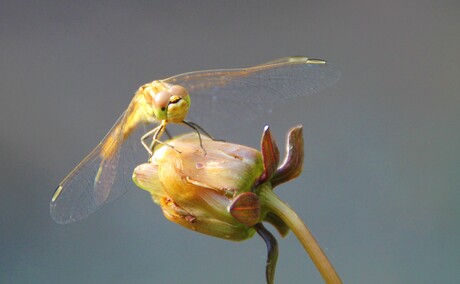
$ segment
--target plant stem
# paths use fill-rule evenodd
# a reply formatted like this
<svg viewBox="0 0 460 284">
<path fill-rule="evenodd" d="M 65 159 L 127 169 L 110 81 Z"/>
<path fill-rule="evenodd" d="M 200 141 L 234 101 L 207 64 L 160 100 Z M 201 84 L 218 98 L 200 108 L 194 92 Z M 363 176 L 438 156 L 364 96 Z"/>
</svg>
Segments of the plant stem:
<svg viewBox="0 0 460 284">
<path fill-rule="evenodd" d="M 315 239 L 307 227 L 303 222 L 291 208 L 281 200 L 278 197 L 270 188 L 264 187 L 260 193 L 260 199 L 266 209 L 280 217 L 288 226 L 296 236 L 303 246 L 317 268 L 326 283 L 342 283 L 340 278 Z"/>
</svg>

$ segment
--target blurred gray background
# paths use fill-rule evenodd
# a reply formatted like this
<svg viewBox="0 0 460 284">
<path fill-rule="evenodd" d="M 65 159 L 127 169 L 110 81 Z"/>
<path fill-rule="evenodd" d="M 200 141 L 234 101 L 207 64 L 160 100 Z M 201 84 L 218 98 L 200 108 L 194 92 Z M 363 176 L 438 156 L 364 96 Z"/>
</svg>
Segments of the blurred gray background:
<svg viewBox="0 0 460 284">
<path fill-rule="evenodd" d="M 277 189 L 281 198 L 291 205 L 308 225 L 345 283 L 460 283 L 459 215 L 460 211 L 460 5 L 458 1 L 280 1 L 116 1 L 95 2 L 33 1 L 0 1 L 0 8 L 0 231 L 0 283 L 264 283 L 265 245 L 258 235 L 246 242 L 234 243 L 193 233 L 166 220 L 144 191 L 135 189 L 81 222 L 64 226 L 55 224 L 49 214 L 49 202 L 56 185 L 102 138 L 127 105 L 137 87 L 145 82 L 192 70 L 251 66 L 281 57 L 300 54 L 326 59 L 343 73 L 341 81 L 318 94 L 284 104 L 273 112 L 229 134 L 225 139 L 258 147 L 262 126 L 269 122 L 283 150 L 286 131 L 296 124 L 304 124 L 306 155 L 304 173 L 300 178 Z M 293 234 L 279 240 L 280 255 L 276 277 L 277 283 L 321 283 L 322 279 Z"/>
</svg>

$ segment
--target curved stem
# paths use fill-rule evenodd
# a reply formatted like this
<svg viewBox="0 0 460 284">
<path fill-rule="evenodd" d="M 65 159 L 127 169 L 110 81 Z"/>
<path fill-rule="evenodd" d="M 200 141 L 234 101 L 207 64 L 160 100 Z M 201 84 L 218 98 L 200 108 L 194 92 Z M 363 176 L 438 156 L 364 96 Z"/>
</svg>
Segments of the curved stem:
<svg viewBox="0 0 460 284">
<path fill-rule="evenodd" d="M 260 200 L 267 209 L 281 218 L 288 226 L 296 236 L 309 255 L 315 265 L 326 283 L 342 283 L 340 278 L 329 261 L 312 234 L 304 223 L 290 207 L 277 197 L 270 188 L 263 188 L 260 193 Z"/>
<path fill-rule="evenodd" d="M 268 252 L 267 255 L 266 272 L 266 276 L 267 284 L 274 284 L 274 278 L 277 260 L 278 258 L 278 244 L 274 236 L 264 227 L 262 223 L 259 223 L 253 226 L 256 230 L 256 231 L 264 240 L 266 244 Z"/>
</svg>

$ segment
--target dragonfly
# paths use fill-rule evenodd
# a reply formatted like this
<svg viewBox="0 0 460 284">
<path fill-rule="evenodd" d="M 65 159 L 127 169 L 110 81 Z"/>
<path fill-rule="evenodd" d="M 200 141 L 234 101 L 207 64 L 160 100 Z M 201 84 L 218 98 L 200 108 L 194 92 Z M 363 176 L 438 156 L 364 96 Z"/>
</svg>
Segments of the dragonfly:
<svg viewBox="0 0 460 284">
<path fill-rule="evenodd" d="M 133 185 L 131 178 L 136 162 L 134 158 L 133 149 L 141 144 L 151 156 L 156 144 L 161 143 L 160 139 L 168 124 L 184 124 L 206 135 L 223 132 L 254 119 L 289 100 L 314 93 L 336 82 L 340 77 L 340 72 L 321 59 L 312 59 L 302 56 L 293 56 L 279 59 L 249 68 L 208 70 L 189 72 L 144 84 L 137 90 L 127 108 L 101 142 L 64 178 L 55 191 L 50 204 L 51 217 L 58 223 L 65 224 L 81 220 L 122 195 Z M 139 129 L 145 127 L 151 130 L 138 135 Z"/>
</svg>

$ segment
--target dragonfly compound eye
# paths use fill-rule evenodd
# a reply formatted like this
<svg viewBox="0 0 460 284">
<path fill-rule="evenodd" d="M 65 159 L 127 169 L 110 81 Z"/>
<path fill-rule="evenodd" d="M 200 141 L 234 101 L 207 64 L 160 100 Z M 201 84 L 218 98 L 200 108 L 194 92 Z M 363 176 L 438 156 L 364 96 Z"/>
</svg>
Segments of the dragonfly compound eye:
<svg viewBox="0 0 460 284">
<path fill-rule="evenodd" d="M 153 105 L 155 109 L 160 110 L 165 110 L 169 102 L 171 97 L 171 93 L 168 91 L 160 91 L 160 92 L 156 94 L 154 100 Z"/>
<path fill-rule="evenodd" d="M 188 94 L 185 88 L 181 86 L 177 85 L 173 85 L 169 90 L 172 96 L 176 96 L 180 98 L 184 98 L 184 97 L 188 96 Z"/>
</svg>

